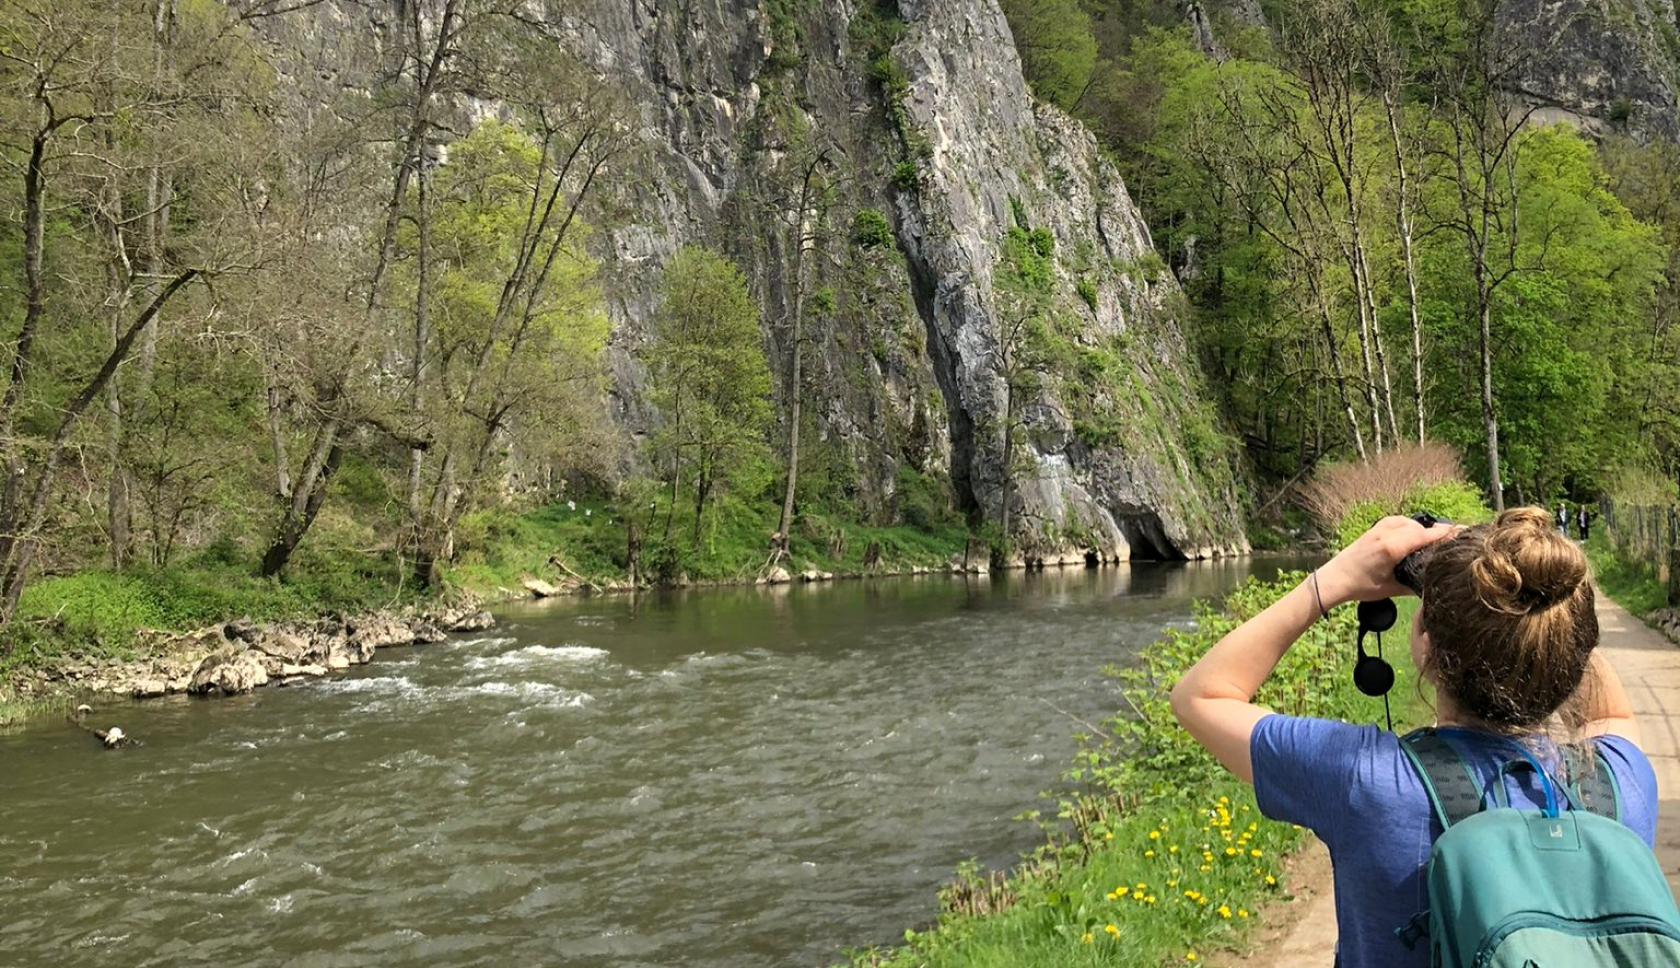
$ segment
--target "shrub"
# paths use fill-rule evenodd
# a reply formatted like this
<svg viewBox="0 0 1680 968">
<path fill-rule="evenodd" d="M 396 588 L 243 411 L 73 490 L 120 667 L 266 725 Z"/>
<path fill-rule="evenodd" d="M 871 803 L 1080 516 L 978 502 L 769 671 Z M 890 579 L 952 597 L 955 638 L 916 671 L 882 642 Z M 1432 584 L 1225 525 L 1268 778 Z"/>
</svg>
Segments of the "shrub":
<svg viewBox="0 0 1680 968">
<path fill-rule="evenodd" d="M 1449 481 L 1440 483 L 1416 485 L 1395 501 L 1366 501 L 1350 506 L 1333 531 L 1339 547 L 1349 544 L 1383 517 L 1394 514 L 1412 514 L 1427 512 L 1440 519 L 1459 524 L 1476 524 L 1491 520 L 1492 513 L 1483 500 L 1479 489 L 1465 481 Z"/>
<path fill-rule="evenodd" d="M 905 160 L 897 163 L 893 169 L 892 181 L 895 186 L 902 191 L 912 191 L 918 188 L 920 183 L 920 172 L 916 163 L 911 160 Z"/>
<path fill-rule="evenodd" d="M 1325 534 L 1335 535 L 1357 507 L 1363 517 L 1373 507 L 1385 509 L 1384 513 L 1403 513 L 1415 488 L 1463 481 L 1463 476 L 1456 452 L 1442 444 L 1427 444 L 1422 446 L 1410 445 L 1391 450 L 1363 462 L 1332 463 L 1322 466 L 1298 491 L 1298 499 Z"/>
<path fill-rule="evenodd" d="M 889 246 L 894 240 L 892 228 L 885 214 L 878 210 L 870 208 L 865 208 L 858 211 L 853 221 L 852 239 L 860 248 L 871 249 Z"/>
<path fill-rule="evenodd" d="M 1076 285 L 1077 292 L 1080 297 L 1094 312 L 1097 308 L 1098 292 L 1096 285 L 1088 279 L 1080 279 Z"/>
</svg>

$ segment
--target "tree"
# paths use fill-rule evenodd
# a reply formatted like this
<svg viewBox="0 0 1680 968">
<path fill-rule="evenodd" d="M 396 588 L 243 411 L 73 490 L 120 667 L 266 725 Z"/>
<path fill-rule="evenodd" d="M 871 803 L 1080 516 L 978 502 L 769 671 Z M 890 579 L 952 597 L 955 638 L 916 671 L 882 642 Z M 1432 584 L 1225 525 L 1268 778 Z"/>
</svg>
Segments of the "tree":
<svg viewBox="0 0 1680 968">
<path fill-rule="evenodd" d="M 14 615 L 53 505 L 61 464 L 90 406 L 103 397 L 112 423 L 119 417 L 112 388 L 119 369 L 153 340 L 160 314 L 183 301 L 192 281 L 257 265 L 263 256 L 248 237 L 227 231 L 250 175 L 235 159 L 240 139 L 264 129 L 256 110 L 262 96 L 239 69 L 248 42 L 231 14 L 216 7 L 196 12 L 190 47 L 174 51 L 187 67 L 159 59 L 152 43 L 128 46 L 128 37 L 156 38 L 151 29 L 161 8 L 77 2 L 19 3 L 0 8 L 0 160 L 21 190 L 22 313 L 0 400 L 0 448 L 7 454 L 0 489 L 0 625 Z M 196 202 L 189 212 L 148 194 L 142 211 L 131 211 L 137 185 L 157 179 L 167 164 L 169 180 L 191 184 Z M 193 71 L 194 98 L 178 94 L 185 69 Z M 128 514 L 119 506 L 109 523 L 125 533 Z M 97 331 L 78 324 L 91 318 L 105 323 Z M 172 239 L 166 250 L 156 243 L 167 232 Z M 150 226 L 135 239 L 134 226 Z"/>
<path fill-rule="evenodd" d="M 1072 108 L 1090 83 L 1096 63 L 1097 45 L 1091 30 L 1091 19 L 1077 0 L 1003 0 L 1002 6 L 1009 23 L 1022 64 L 1023 73 L 1037 97 L 1064 108 Z"/>
<path fill-rule="evenodd" d="M 670 548 L 673 516 L 686 475 L 693 493 L 693 542 L 698 545 L 703 512 L 718 482 L 729 480 L 762 454 L 771 415 L 768 400 L 771 383 L 759 332 L 759 316 L 740 269 L 721 255 L 696 245 L 679 249 L 664 268 L 653 336 L 643 355 L 650 374 L 650 398 L 663 420 L 651 438 L 652 457 L 665 475 L 669 491 L 662 541 Z"/>
</svg>

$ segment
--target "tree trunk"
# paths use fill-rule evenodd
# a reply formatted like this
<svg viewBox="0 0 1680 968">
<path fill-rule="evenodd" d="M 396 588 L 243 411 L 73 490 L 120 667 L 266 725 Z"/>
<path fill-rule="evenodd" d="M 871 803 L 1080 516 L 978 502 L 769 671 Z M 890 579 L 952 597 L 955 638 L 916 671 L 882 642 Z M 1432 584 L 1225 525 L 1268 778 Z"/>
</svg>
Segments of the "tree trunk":
<svg viewBox="0 0 1680 968">
<path fill-rule="evenodd" d="M 425 361 L 430 339 L 429 312 L 429 282 L 430 260 L 429 213 L 427 205 L 427 176 L 423 165 L 416 181 L 417 189 L 417 204 L 415 218 L 417 233 L 416 254 L 416 288 L 414 304 L 415 319 L 412 350 L 410 401 L 411 415 L 418 418 L 423 409 L 426 371 Z M 407 501 L 418 555 L 426 544 L 421 506 L 421 494 L 424 465 L 424 449 L 412 444 L 409 450 L 409 467 Z M 431 575 L 436 563 L 429 563 L 424 574 Z M 417 560 L 416 577 L 421 577 L 422 573 Z M 423 587 L 430 586 L 428 581 L 422 583 Z"/>
<path fill-rule="evenodd" d="M 1402 248 L 1404 273 L 1407 286 L 1407 299 L 1412 345 L 1413 400 L 1416 422 L 1416 438 L 1419 445 L 1425 444 L 1426 432 L 1421 327 L 1410 205 L 1408 177 L 1401 137 L 1396 99 L 1392 92 L 1385 92 L 1384 101 L 1395 159 L 1398 185 L 1397 210 L 1397 225 Z"/>
<path fill-rule="evenodd" d="M 1497 416 L 1494 404 L 1492 377 L 1491 325 L 1491 309 L 1489 296 L 1481 291 L 1485 283 L 1485 270 L 1478 264 L 1475 272 L 1478 289 L 1479 340 L 1481 371 L 1481 409 L 1484 426 L 1487 454 L 1490 496 L 1496 513 L 1504 510 L 1503 486 L 1500 475 L 1500 460 Z"/>
<path fill-rule="evenodd" d="M 282 519 L 274 539 L 262 560 L 261 573 L 263 577 L 275 577 L 283 572 L 300 542 L 311 526 L 324 502 L 327 491 L 326 486 L 319 484 L 306 490 L 300 487 Z M 343 455 L 343 448 L 339 443 L 332 443 L 316 480 L 329 480 L 338 467 Z"/>
</svg>

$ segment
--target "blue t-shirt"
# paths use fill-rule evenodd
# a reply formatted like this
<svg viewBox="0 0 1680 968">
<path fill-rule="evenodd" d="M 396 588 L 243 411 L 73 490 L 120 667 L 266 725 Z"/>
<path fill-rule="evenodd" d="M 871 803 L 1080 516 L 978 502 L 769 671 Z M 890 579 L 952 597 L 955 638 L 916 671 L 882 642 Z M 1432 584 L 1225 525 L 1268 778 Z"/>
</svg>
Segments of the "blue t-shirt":
<svg viewBox="0 0 1680 968">
<path fill-rule="evenodd" d="M 1423 874 L 1434 840 L 1442 833 L 1425 789 L 1395 735 L 1374 727 L 1274 714 L 1259 721 L 1250 743 L 1257 802 L 1264 816 L 1310 828 L 1327 846 L 1332 860 L 1338 933 L 1337 968 L 1428 968 L 1428 944 L 1409 951 L 1393 932 L 1429 906 Z M 1654 771 L 1646 756 L 1628 739 L 1608 735 L 1597 740 L 1618 781 L 1622 821 L 1650 844 L 1654 841 L 1657 795 Z M 1469 730 L 1448 728 L 1440 731 L 1463 756 L 1483 783 L 1516 754 L 1510 740 Z M 1512 806 L 1541 807 L 1546 798 L 1532 771 L 1522 771 L 1505 779 Z"/>
</svg>

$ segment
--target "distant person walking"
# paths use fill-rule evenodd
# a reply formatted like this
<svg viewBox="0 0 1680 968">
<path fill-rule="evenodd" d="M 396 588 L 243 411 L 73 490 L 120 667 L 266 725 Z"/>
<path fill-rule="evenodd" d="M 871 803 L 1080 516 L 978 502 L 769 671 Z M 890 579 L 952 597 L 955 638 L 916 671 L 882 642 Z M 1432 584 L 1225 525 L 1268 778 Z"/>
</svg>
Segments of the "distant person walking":
<svg viewBox="0 0 1680 968">
<path fill-rule="evenodd" d="M 1555 516 L 1555 521 L 1557 529 L 1559 533 L 1567 537 L 1568 535 L 1569 515 L 1566 501 L 1559 503 Z"/>
<path fill-rule="evenodd" d="M 1577 527 L 1580 540 L 1584 542 L 1589 539 L 1590 523 L 1590 517 L 1588 511 L 1587 506 L 1583 504 L 1578 508 L 1577 515 Z"/>
</svg>

